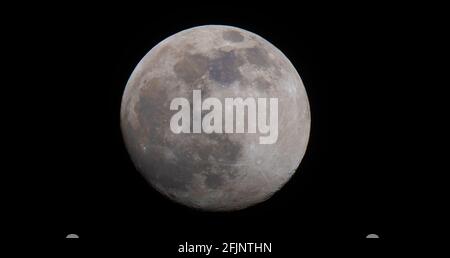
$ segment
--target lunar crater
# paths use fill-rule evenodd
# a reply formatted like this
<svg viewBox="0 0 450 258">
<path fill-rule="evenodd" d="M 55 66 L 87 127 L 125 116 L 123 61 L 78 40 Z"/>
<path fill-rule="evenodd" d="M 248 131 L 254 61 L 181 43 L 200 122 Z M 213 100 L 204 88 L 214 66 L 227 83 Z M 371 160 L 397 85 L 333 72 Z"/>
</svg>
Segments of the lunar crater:
<svg viewBox="0 0 450 258">
<path fill-rule="evenodd" d="M 233 30 L 226 30 L 228 31 L 224 31 L 222 35 L 223 35 L 223 39 L 228 40 L 226 41 L 237 42 L 242 42 L 244 40 L 244 36 L 237 31 Z"/>
</svg>

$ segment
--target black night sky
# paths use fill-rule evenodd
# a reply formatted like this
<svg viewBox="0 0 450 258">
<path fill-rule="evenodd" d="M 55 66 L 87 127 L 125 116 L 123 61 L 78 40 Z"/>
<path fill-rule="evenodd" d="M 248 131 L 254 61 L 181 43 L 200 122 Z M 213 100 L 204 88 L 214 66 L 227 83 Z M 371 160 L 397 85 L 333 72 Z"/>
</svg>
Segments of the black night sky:
<svg viewBox="0 0 450 258">
<path fill-rule="evenodd" d="M 35 147 L 27 162 L 22 162 L 21 166 L 33 168 L 36 173 L 28 183 L 34 190 L 26 199 L 26 212 L 19 218 L 26 223 L 25 232 L 31 229 L 50 239 L 63 239 L 68 233 L 75 233 L 85 240 L 145 240 L 153 250 L 168 254 L 176 254 L 176 246 L 186 241 L 203 243 L 227 241 L 241 242 L 264 241 L 273 243 L 274 253 L 295 251 L 297 245 L 305 241 L 336 238 L 354 240 L 364 239 L 367 234 L 374 233 L 386 238 L 395 238 L 407 232 L 409 223 L 404 209 L 412 201 L 404 197 L 398 186 L 403 184 L 405 169 L 404 165 L 409 158 L 402 149 L 409 144 L 411 133 L 401 124 L 409 117 L 403 101 L 407 101 L 400 60 L 406 56 L 404 44 L 399 41 L 403 27 L 388 13 L 382 21 L 375 13 L 363 12 L 349 16 L 329 16 L 304 8 L 288 11 L 246 9 L 238 12 L 221 11 L 211 12 L 182 9 L 175 11 L 154 10 L 146 14 L 142 12 L 132 15 L 129 10 L 115 11 L 82 9 L 78 12 L 61 11 L 30 15 L 28 21 L 11 30 L 19 40 L 14 45 L 22 50 L 17 53 L 22 77 L 17 77 L 24 86 L 21 101 L 31 104 L 32 108 L 17 107 L 18 112 L 26 112 L 26 124 L 18 130 L 34 127 L 28 143 Z M 161 40 L 184 29 L 205 24 L 221 24 L 239 27 L 262 36 L 282 51 L 295 66 L 305 85 L 311 105 L 312 125 L 309 146 L 298 171 L 281 190 L 265 202 L 241 211 L 215 213 L 196 211 L 169 201 L 153 189 L 136 170 L 126 151 L 121 135 L 119 114 L 122 94 L 129 76 L 142 57 Z"/>
</svg>

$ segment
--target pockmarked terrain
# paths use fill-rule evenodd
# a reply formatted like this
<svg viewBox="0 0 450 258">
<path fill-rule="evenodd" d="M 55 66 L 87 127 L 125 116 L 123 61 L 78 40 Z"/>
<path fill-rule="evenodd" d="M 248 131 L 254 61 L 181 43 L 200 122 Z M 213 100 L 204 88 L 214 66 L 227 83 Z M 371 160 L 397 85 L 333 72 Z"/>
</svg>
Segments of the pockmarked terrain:
<svg viewBox="0 0 450 258">
<path fill-rule="evenodd" d="M 261 202 L 269 198 L 287 182 L 296 170 L 305 154 L 310 132 L 310 112 L 307 94 L 301 79 L 294 67 L 284 54 L 270 43 L 256 34 L 235 27 L 215 25 L 207 25 L 184 30 L 164 40 L 152 49 L 138 64 L 130 77 L 123 94 L 121 110 L 121 126 L 126 147 L 136 167 L 154 188 L 173 201 L 195 208 L 212 211 L 238 210 Z M 277 100 L 277 135 L 267 144 L 260 144 L 260 137 L 270 137 L 270 130 L 253 133 L 248 131 L 259 127 L 255 119 L 249 119 L 248 105 L 237 111 L 235 105 L 229 105 L 233 110 L 233 133 L 204 132 L 200 127 L 209 110 L 194 110 L 193 92 L 199 90 L 203 99 L 214 98 L 224 101 L 228 98 Z M 178 110 L 170 108 L 172 101 L 178 98 L 188 99 L 190 109 L 189 128 L 185 125 L 184 130 L 196 133 L 175 133 L 171 128 L 171 120 Z M 268 103 L 266 122 L 273 117 Z"/>
</svg>

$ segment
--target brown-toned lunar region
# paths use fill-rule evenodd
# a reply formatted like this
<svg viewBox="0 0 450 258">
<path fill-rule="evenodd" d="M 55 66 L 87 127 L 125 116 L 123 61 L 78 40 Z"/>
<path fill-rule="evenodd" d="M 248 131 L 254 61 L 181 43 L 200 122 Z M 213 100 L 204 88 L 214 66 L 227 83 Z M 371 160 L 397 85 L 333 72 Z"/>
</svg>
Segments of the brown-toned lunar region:
<svg viewBox="0 0 450 258">
<path fill-rule="evenodd" d="M 126 146 L 132 160 L 138 170 L 154 188 L 170 199 L 193 208 L 211 211 L 239 210 L 261 202 L 269 198 L 287 182 L 296 170 L 306 150 L 310 129 L 310 110 L 306 92 L 300 77 L 294 67 L 281 51 L 256 34 L 235 27 L 214 25 L 209 25 L 188 29 L 175 34 L 164 40 L 148 52 L 132 73 L 124 91 L 121 108 L 121 127 Z M 259 144 L 259 137 L 265 135 L 260 133 L 211 133 L 173 133 L 170 128 L 171 117 L 179 111 L 170 110 L 170 103 L 175 98 L 184 97 L 190 101 L 192 110 L 193 90 L 201 90 L 202 100 L 211 97 L 218 98 L 223 104 L 225 98 L 278 98 L 278 138 L 274 144 Z M 202 115 L 209 113 L 202 110 Z"/>
</svg>

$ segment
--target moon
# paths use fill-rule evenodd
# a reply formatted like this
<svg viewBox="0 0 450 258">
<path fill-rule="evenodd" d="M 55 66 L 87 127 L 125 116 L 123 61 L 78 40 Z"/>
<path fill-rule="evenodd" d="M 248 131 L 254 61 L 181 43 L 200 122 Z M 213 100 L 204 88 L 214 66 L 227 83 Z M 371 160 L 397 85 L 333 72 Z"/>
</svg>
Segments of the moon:
<svg viewBox="0 0 450 258">
<path fill-rule="evenodd" d="M 123 94 L 121 106 L 121 128 L 126 148 L 136 168 L 155 189 L 169 199 L 192 208 L 209 211 L 228 211 L 239 210 L 265 201 L 285 185 L 297 169 L 306 151 L 310 130 L 310 109 L 307 94 L 301 78 L 294 67 L 285 55 L 268 41 L 253 33 L 236 27 L 217 25 L 207 25 L 192 28 L 179 32 L 167 38 L 151 49 L 136 66 L 127 83 Z M 170 130 L 170 120 L 176 111 L 170 109 L 170 103 L 175 98 L 184 97 L 192 102 L 192 90 L 201 90 L 202 98 L 214 97 L 222 100 L 226 98 L 278 98 L 278 138 L 274 144 L 258 144 L 259 133 L 199 133 L 177 134 Z"/>
</svg>

